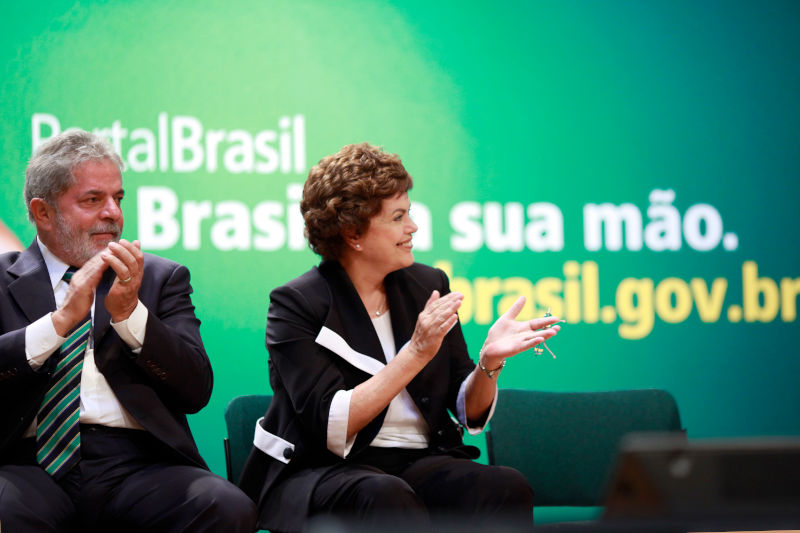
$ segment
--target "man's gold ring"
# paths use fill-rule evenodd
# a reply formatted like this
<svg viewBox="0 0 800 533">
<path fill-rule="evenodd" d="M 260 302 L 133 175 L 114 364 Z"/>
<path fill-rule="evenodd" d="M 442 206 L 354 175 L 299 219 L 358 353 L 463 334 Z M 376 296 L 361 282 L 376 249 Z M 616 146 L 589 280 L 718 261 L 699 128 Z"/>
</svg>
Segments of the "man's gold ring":
<svg viewBox="0 0 800 533">
<path fill-rule="evenodd" d="M 128 283 L 132 280 L 132 276 L 129 276 L 129 277 L 123 280 L 120 280 L 120 283 L 124 284 Z"/>
</svg>

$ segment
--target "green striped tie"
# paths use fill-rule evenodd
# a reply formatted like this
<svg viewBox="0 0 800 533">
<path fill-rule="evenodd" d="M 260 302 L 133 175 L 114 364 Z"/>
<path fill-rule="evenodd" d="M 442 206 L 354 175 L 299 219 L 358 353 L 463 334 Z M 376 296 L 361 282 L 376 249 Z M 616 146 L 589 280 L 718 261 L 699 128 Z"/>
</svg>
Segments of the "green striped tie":
<svg viewBox="0 0 800 533">
<path fill-rule="evenodd" d="M 79 459 L 80 431 L 79 425 L 80 385 L 82 364 L 91 329 L 91 320 L 89 316 L 73 331 L 61 346 L 60 355 L 51 383 L 51 387 L 46 394 L 38 413 L 37 442 L 37 461 L 47 472 L 57 479 L 75 465 Z M 68 283 L 75 269 L 71 267 L 63 277 Z"/>
</svg>

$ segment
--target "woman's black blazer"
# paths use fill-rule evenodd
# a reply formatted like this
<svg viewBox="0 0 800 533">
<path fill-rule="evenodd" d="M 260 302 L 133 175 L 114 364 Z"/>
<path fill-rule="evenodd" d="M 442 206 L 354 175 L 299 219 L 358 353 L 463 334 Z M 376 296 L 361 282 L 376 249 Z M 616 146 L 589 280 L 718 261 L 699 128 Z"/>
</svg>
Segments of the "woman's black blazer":
<svg viewBox="0 0 800 533">
<path fill-rule="evenodd" d="M 347 460 L 331 452 L 326 448 L 328 413 L 336 391 L 352 389 L 380 370 L 386 363 L 381 345 L 369 316 L 347 274 L 338 262 L 325 261 L 317 267 L 271 292 L 266 333 L 270 384 L 274 395 L 268 410 L 256 427 L 256 441 L 238 484 L 259 504 L 259 527 L 284 531 L 300 530 L 305 519 L 310 496 L 319 478 L 331 467 L 346 461 L 355 461 L 378 433 L 387 409 L 359 432 Z M 477 458 L 477 448 L 463 445 L 461 428 L 447 412 L 456 413 L 456 402 L 460 386 L 476 365 L 469 357 L 459 323 L 446 336 L 437 354 L 406 387 L 430 428 L 429 445 L 431 453 Z M 395 344 L 398 351 L 410 340 L 419 314 L 433 290 L 449 293 L 449 282 L 443 271 L 420 264 L 390 273 L 385 280 Z"/>
</svg>

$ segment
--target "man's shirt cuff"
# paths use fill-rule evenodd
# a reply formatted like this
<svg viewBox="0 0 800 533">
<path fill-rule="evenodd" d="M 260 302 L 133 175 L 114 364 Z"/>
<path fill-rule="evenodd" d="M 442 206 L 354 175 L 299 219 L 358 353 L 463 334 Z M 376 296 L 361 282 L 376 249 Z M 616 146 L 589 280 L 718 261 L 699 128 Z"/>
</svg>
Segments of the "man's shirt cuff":
<svg viewBox="0 0 800 533">
<path fill-rule="evenodd" d="M 48 313 L 26 327 L 25 336 L 25 343 L 26 357 L 32 369 L 36 370 L 41 367 L 54 352 L 65 342 L 66 338 L 58 335 L 52 320 L 52 313 Z"/>
<path fill-rule="evenodd" d="M 147 320 L 149 313 L 147 309 L 141 301 L 138 301 L 137 306 L 128 318 L 117 323 L 112 320 L 111 325 L 120 337 L 132 350 L 136 354 L 140 353 L 145 339 L 145 333 Z"/>
</svg>

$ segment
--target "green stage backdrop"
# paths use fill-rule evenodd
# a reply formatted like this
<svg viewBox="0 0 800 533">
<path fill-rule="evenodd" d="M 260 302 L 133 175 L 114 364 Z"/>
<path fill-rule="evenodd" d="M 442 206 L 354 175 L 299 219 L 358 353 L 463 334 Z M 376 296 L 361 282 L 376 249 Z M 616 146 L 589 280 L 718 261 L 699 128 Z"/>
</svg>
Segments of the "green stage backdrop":
<svg viewBox="0 0 800 533">
<path fill-rule="evenodd" d="M 368 141 L 400 155 L 415 181 L 412 210 L 420 229 L 415 239 L 416 260 L 442 267 L 465 298 L 460 317 L 474 355 L 491 323 L 520 293 L 528 297 L 524 318 L 541 315 L 549 308 L 568 322 L 549 346 L 558 357 L 521 355 L 508 362 L 500 386 L 552 390 L 590 390 L 661 387 L 675 394 L 690 437 L 800 434 L 798 294 L 800 290 L 800 184 L 800 6 L 795 2 L 628 1 L 442 2 L 421 1 L 84 1 L 6 2 L 0 10 L 1 209 L 4 248 L 30 244 L 34 231 L 25 218 L 22 195 L 25 164 L 37 143 L 70 126 L 99 131 L 113 141 L 126 163 L 125 238 L 140 240 L 145 250 L 185 263 L 191 271 L 202 332 L 216 375 L 211 405 L 190 419 L 201 450 L 216 472 L 223 473 L 223 408 L 234 395 L 269 392 L 263 336 L 269 291 L 318 263 L 305 244 L 297 203 L 308 168 L 346 143 Z"/>
</svg>

